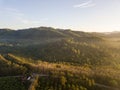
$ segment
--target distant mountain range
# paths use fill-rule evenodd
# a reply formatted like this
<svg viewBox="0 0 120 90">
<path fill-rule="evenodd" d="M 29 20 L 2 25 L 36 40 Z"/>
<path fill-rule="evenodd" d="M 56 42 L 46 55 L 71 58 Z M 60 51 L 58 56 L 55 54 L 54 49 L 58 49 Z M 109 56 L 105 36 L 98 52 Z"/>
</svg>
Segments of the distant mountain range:
<svg viewBox="0 0 120 90">
<path fill-rule="evenodd" d="M 79 31 L 74 31 L 67 29 L 66 30 L 62 29 L 56 29 L 49 27 L 40 27 L 38 28 L 34 28 L 18 30 L 2 29 L 0 29 L 0 53 L 2 54 L 6 54 L 10 53 L 16 55 L 28 58 L 37 59 L 45 61 L 54 62 L 68 62 L 82 64 L 90 64 L 94 65 L 105 64 L 109 64 L 112 62 L 111 59 L 113 60 L 112 53 L 111 49 L 108 48 L 112 45 L 108 44 L 111 42 L 107 39 L 111 38 L 120 37 L 120 33 L 112 33 L 108 34 L 102 33 L 90 33 Z"/>
<path fill-rule="evenodd" d="M 88 37 L 92 35 L 81 31 L 73 31 L 69 29 L 56 29 L 49 27 L 38 27 L 40 28 L 36 28 L 24 29 L 18 30 L 4 29 L 0 29 L 0 38 L 9 38 L 10 39 L 14 38 L 21 39 L 25 39 L 23 38 L 28 39 L 29 38 L 30 39 L 45 38 L 55 38 L 59 37 L 57 38 L 62 37 L 84 37 L 84 36 Z"/>
<path fill-rule="evenodd" d="M 89 39 L 90 41 L 93 40 L 101 40 L 101 38 L 97 36 L 94 35 L 94 34 L 82 32 L 83 31 L 74 31 L 67 29 L 66 30 L 62 29 L 56 29 L 49 27 L 41 27 L 37 28 L 32 28 L 28 29 L 16 30 L 4 29 L 0 29 L 0 42 L 8 42 L 6 43 L 10 42 L 12 43 L 16 42 L 23 43 L 21 42 L 26 43 L 26 42 L 28 43 L 32 41 L 35 43 L 36 40 L 38 42 L 36 43 L 47 41 L 47 42 L 52 41 L 54 41 L 65 38 L 70 38 L 78 40 L 78 39 L 82 41 L 86 39 Z"/>
<path fill-rule="evenodd" d="M 0 39 L 33 39 L 48 38 L 58 38 L 73 37 L 97 37 L 92 33 L 88 33 L 81 31 L 75 31 L 68 29 L 55 29 L 51 27 L 37 27 L 39 28 L 34 28 L 24 29 L 18 30 L 4 29 L 0 29 Z M 96 33 L 99 37 L 99 34 L 100 34 L 111 37 L 116 37 L 120 36 L 120 32 L 116 31 L 114 32 L 109 32 L 101 33 L 97 33 L 96 31 Z"/>
</svg>

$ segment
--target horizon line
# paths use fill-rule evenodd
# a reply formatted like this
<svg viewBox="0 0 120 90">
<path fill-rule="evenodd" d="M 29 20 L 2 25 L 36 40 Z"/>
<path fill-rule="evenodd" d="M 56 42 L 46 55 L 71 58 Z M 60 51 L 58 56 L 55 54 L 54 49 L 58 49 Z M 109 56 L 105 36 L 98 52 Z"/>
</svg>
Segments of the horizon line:
<svg viewBox="0 0 120 90">
<path fill-rule="evenodd" d="M 95 33 L 107 33 L 116 32 L 120 32 L 119 30 L 107 31 L 86 31 L 82 29 L 82 30 L 75 29 L 67 28 L 61 28 L 49 26 L 32 26 L 34 27 L 30 27 L 20 28 L 15 28 L 17 29 L 13 28 L 0 28 L 0 30 L 4 29 L 8 30 L 6 29 L 10 30 L 14 30 L 15 31 L 27 29 L 38 28 L 44 27 L 45 28 L 52 28 L 57 30 L 58 29 L 65 30 L 78 31 L 86 32 Z"/>
</svg>

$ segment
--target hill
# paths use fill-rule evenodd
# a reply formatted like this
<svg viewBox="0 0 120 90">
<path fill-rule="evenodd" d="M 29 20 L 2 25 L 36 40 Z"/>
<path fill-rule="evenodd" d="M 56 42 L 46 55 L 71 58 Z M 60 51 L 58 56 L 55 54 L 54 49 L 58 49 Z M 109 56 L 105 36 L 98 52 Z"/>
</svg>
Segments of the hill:
<svg viewBox="0 0 120 90">
<path fill-rule="evenodd" d="M 78 31 L 74 31 L 67 29 L 66 30 L 62 29 L 56 29 L 49 27 L 40 27 L 38 28 L 34 28 L 18 30 L 2 29 L 0 29 L 0 87 L 4 90 L 9 90 L 8 87 L 12 90 L 21 89 L 26 90 L 30 87 L 32 87 L 37 90 L 49 90 L 47 89 L 54 90 L 109 90 L 119 90 L 120 86 L 120 75 L 119 77 L 120 69 L 120 42 L 118 41 L 119 37 L 119 32 L 118 34 L 117 32 L 118 36 L 112 34 L 98 33 L 90 33 Z M 26 77 L 29 76 L 33 78 L 30 81 L 26 79 L 25 78 L 25 82 L 22 82 L 21 77 Z M 15 86 L 12 86 L 12 83 L 15 83 Z M 41 78 L 42 74 L 44 76 Z M 31 81 L 35 81 L 36 82 L 31 82 Z M 39 78 L 35 78 L 35 76 L 37 77 Z"/>
<path fill-rule="evenodd" d="M 31 44 L 30 42 L 32 42 L 32 44 L 38 44 L 49 42 L 52 42 L 60 40 L 64 38 L 71 38 L 85 40 L 82 38 L 88 38 L 86 39 L 92 40 L 94 38 L 96 40 L 101 40 L 100 38 L 96 37 L 91 34 L 82 32 L 67 30 L 60 29 L 56 29 L 49 27 L 41 27 L 37 28 L 33 28 L 20 30 L 14 31 L 16 30 L 2 29 L 0 31 L 0 42 L 3 43 L 1 42 L 5 43 L 20 44 Z"/>
<path fill-rule="evenodd" d="M 103 64 L 103 61 L 106 64 L 111 64 L 111 60 L 106 60 L 108 59 L 112 59 L 111 53 L 110 53 L 106 47 L 106 42 L 102 37 L 95 35 L 91 33 L 87 33 L 79 31 L 66 30 L 60 29 L 56 29 L 49 27 L 40 27 L 38 28 L 34 28 L 19 30 L 18 31 L 5 29 L 4 30 L 0 30 L 0 44 L 1 42 L 0 49 L 1 49 L 0 53 L 5 54 L 11 53 L 19 56 L 32 58 L 33 59 L 46 61 L 53 62 L 68 62 L 82 64 L 99 65 Z M 105 47 L 102 47 L 103 46 Z"/>
</svg>

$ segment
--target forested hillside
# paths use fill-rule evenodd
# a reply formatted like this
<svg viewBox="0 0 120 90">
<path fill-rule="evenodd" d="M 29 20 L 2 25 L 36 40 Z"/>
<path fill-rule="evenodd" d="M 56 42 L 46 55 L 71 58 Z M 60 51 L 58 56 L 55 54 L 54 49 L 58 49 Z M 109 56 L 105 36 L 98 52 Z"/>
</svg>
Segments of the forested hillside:
<svg viewBox="0 0 120 90">
<path fill-rule="evenodd" d="M 56 29 L 49 27 L 40 27 L 38 28 L 33 28 L 20 30 L 0 29 L 0 88 L 2 88 L 2 90 L 27 90 L 30 86 L 35 89 L 38 90 L 119 90 L 120 88 L 120 52 L 120 44 L 119 39 L 120 41 L 119 33 L 117 33 L 117 37 L 114 33 L 109 34 L 103 33 L 89 33 L 78 31 L 74 31 L 67 29 L 68 30 L 60 29 Z M 13 83 L 16 82 L 16 86 L 14 87 L 11 86 L 11 83 Z M 32 76 L 32 80 L 27 80 L 28 76 Z M 26 76 L 26 78 L 23 83 L 22 78 Z M 6 85 L 3 83 L 7 83 Z M 9 89 L 7 88 L 12 87 Z"/>
<path fill-rule="evenodd" d="M 15 30 L 1 30 L 1 34 L 0 38 L 1 44 L 1 48 L 0 46 L 1 51 L 0 52 L 4 54 L 9 53 L 17 54 L 18 55 L 25 57 L 29 57 L 37 60 L 40 59 L 44 61 L 57 62 L 67 62 L 83 64 L 92 64 L 96 65 L 100 64 L 100 65 L 105 63 L 110 65 L 111 61 L 106 59 L 108 58 L 112 58 L 107 48 L 106 47 L 106 42 L 102 37 L 96 36 L 93 34 L 82 32 L 67 30 L 57 29 L 45 27 L 41 27 L 39 28 L 34 28 L 23 30 L 13 31 Z M 105 62 L 103 63 L 102 64 L 102 59 Z"/>
</svg>

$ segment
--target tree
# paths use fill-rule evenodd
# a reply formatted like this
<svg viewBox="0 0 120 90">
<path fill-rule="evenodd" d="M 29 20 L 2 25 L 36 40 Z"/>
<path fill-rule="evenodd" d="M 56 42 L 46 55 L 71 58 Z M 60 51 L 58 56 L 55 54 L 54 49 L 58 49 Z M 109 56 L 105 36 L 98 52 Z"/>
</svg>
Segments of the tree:
<svg viewBox="0 0 120 90">
<path fill-rule="evenodd" d="M 65 86 L 65 84 L 67 81 L 65 77 L 63 76 L 61 76 L 60 79 L 61 85 Z"/>
</svg>

